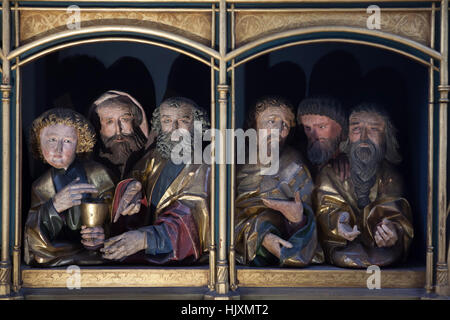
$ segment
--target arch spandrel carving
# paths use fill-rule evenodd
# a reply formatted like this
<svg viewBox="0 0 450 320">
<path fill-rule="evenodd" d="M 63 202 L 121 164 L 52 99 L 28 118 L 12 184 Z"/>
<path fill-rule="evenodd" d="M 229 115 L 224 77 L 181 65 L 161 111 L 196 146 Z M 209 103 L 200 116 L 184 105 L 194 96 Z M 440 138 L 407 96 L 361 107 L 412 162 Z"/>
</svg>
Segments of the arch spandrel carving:
<svg viewBox="0 0 450 320">
<path fill-rule="evenodd" d="M 366 28 L 369 15 L 364 11 L 328 11 L 324 12 L 318 11 L 312 12 L 308 11 L 300 12 L 268 12 L 244 11 L 236 12 L 236 45 L 238 47 L 262 37 L 272 34 L 293 29 L 328 25 L 333 26 L 360 27 Z M 381 30 L 385 32 L 393 34 L 407 38 L 427 46 L 430 46 L 431 22 L 431 17 L 429 12 L 419 11 L 382 11 L 381 18 Z"/>
<path fill-rule="evenodd" d="M 151 27 L 177 34 L 206 45 L 210 45 L 211 41 L 211 14 L 208 12 L 152 12 L 134 11 L 91 11 L 83 9 L 80 14 L 80 27 L 112 25 L 118 25 L 144 27 Z M 33 10 L 31 11 L 22 11 L 20 14 L 21 25 L 20 26 L 20 37 L 22 44 L 28 43 L 49 35 L 66 30 L 67 30 L 67 23 L 71 14 L 64 11 L 54 10 Z"/>
</svg>

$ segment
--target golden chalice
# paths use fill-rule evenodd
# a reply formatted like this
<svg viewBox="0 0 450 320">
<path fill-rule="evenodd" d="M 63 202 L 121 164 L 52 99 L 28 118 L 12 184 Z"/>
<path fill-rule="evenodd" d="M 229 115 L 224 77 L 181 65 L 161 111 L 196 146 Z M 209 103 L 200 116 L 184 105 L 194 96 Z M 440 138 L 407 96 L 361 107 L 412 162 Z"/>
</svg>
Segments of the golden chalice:
<svg viewBox="0 0 450 320">
<path fill-rule="evenodd" d="M 89 200 L 81 203 L 81 220 L 82 224 L 89 228 L 96 227 L 102 227 L 109 213 L 109 208 L 108 204 L 107 204 L 102 201 Z"/>
</svg>

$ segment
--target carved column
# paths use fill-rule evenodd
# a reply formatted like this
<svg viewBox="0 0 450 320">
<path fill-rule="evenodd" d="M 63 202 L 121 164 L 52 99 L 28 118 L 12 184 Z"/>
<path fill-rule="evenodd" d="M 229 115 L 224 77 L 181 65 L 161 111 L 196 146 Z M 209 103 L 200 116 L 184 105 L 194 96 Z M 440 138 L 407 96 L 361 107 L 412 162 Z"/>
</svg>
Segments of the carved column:
<svg viewBox="0 0 450 320">
<path fill-rule="evenodd" d="M 227 111 L 227 107 L 228 101 L 227 97 L 229 89 L 229 86 L 225 84 L 219 84 L 217 88 L 219 94 L 220 118 L 219 127 L 220 133 L 219 162 L 219 238 L 218 249 L 217 272 L 217 277 L 216 292 L 221 295 L 226 295 L 229 290 L 228 263 L 227 258 L 227 190 L 227 178 L 226 155 L 226 141 Z"/>
<path fill-rule="evenodd" d="M 446 259 L 446 235 L 447 201 L 447 154 L 448 118 L 448 93 L 450 89 L 448 82 L 448 0 L 441 1 L 441 37 L 440 46 L 441 50 L 440 79 L 440 84 L 438 87 L 440 93 L 439 104 L 439 166 L 438 205 L 438 258 L 436 270 L 437 283 L 436 286 L 436 292 L 440 295 L 446 295 L 450 294 L 448 280 L 448 267 Z"/>
<path fill-rule="evenodd" d="M 9 250 L 10 202 L 10 185 L 9 180 L 11 175 L 10 166 L 10 96 L 11 92 L 10 77 L 10 64 L 7 58 L 10 48 L 10 8 L 8 0 L 2 0 L 2 51 L 3 55 L 2 64 L 2 83 L 0 87 L 2 98 L 2 188 L 1 222 L 2 232 L 1 252 L 0 271 L 0 296 L 9 296 L 11 289 L 11 266 Z"/>
</svg>

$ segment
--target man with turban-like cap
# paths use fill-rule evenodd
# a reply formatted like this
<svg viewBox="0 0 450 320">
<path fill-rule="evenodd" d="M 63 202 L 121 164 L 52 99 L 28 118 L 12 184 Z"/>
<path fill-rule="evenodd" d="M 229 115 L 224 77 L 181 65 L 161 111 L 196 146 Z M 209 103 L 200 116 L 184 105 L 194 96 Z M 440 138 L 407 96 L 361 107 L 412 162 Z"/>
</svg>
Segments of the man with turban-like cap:
<svg viewBox="0 0 450 320">
<path fill-rule="evenodd" d="M 92 105 L 89 112 L 89 118 L 100 138 L 96 153 L 97 157 L 96 160 L 106 166 L 114 175 L 117 181 L 125 177 L 140 158 L 144 155 L 146 146 L 152 143 L 153 139 L 149 134 L 149 126 L 143 108 L 137 100 L 125 92 L 110 90 L 101 95 Z"/>
<path fill-rule="evenodd" d="M 304 99 L 299 105 L 297 111 L 297 121 L 303 128 L 307 138 L 307 158 L 311 164 L 312 173 L 314 177 L 327 163 L 331 161 L 336 169 L 341 175 L 342 179 L 348 174 L 348 162 L 345 156 L 342 155 L 339 150 L 339 144 L 347 136 L 347 118 L 341 103 L 335 98 L 324 96 L 312 97 Z"/>
</svg>

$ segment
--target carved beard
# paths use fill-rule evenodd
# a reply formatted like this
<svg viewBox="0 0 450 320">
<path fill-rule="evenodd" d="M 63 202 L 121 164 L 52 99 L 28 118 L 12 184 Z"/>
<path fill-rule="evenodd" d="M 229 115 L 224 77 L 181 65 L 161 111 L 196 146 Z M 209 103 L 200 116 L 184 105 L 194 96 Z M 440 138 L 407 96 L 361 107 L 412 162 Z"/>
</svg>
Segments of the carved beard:
<svg viewBox="0 0 450 320">
<path fill-rule="evenodd" d="M 103 147 L 100 152 L 100 156 L 107 159 L 115 165 L 124 165 L 128 159 L 131 154 L 139 150 L 145 145 L 146 141 L 145 135 L 139 129 L 130 134 L 123 134 L 115 135 L 111 137 L 107 138 L 101 137 L 103 143 Z M 121 142 L 113 141 L 117 139 L 123 140 Z"/>
<path fill-rule="evenodd" d="M 172 141 L 171 138 L 172 132 L 162 132 L 162 131 L 158 134 L 156 142 L 156 147 L 157 149 L 164 159 L 169 159 L 171 158 L 171 154 L 174 147 L 179 144 L 185 145 L 184 148 L 190 148 L 191 152 L 191 154 L 193 153 L 193 149 L 192 149 L 194 138 L 193 140 L 193 135 L 191 132 L 191 142 L 188 146 L 187 143 L 184 138 L 179 138 L 182 140 L 176 141 Z"/>
<path fill-rule="evenodd" d="M 349 156 L 351 177 L 357 197 L 358 207 L 362 208 L 366 206 L 370 203 L 369 195 L 370 189 L 374 184 L 376 180 L 376 175 L 379 163 L 381 162 L 385 155 L 384 146 L 378 146 L 368 139 L 369 140 L 360 141 L 350 144 L 350 152 Z M 359 146 L 364 143 L 368 144 L 367 148 Z"/>
<path fill-rule="evenodd" d="M 328 162 L 334 155 L 338 147 L 339 141 L 339 137 L 332 139 L 327 139 L 325 144 L 320 142 L 318 139 L 311 143 L 308 139 L 307 156 L 309 160 L 310 160 L 312 164 L 319 166 Z"/>
</svg>

